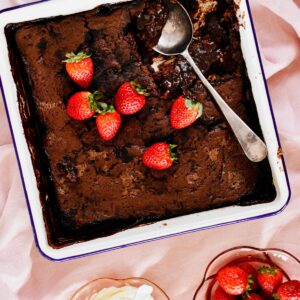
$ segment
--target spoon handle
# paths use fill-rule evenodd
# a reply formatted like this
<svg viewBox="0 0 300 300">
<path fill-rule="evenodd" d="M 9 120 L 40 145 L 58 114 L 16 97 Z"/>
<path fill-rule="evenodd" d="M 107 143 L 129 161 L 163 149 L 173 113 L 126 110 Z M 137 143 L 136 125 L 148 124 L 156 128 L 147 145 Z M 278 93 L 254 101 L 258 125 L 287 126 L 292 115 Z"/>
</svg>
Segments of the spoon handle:
<svg viewBox="0 0 300 300">
<path fill-rule="evenodd" d="M 198 67 L 193 59 L 187 50 L 182 53 L 183 57 L 188 61 L 195 71 L 204 85 L 209 91 L 215 100 L 228 122 L 247 157 L 254 162 L 259 162 L 266 158 L 267 154 L 267 148 L 263 141 L 258 137 L 238 115 L 233 111 L 219 94 L 209 82 Z"/>
</svg>

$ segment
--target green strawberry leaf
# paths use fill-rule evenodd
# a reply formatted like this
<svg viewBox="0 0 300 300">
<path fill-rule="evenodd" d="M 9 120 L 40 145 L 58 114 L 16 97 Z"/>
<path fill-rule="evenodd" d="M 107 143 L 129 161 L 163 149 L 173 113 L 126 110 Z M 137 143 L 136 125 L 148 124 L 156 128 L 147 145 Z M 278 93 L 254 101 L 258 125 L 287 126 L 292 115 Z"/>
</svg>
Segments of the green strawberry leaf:
<svg viewBox="0 0 300 300">
<path fill-rule="evenodd" d="M 198 114 L 197 115 L 197 119 L 201 117 L 203 113 L 203 105 L 199 102 L 192 99 L 186 98 L 185 101 L 185 106 L 189 109 L 195 109 L 193 108 L 197 107 Z"/>
<path fill-rule="evenodd" d="M 275 293 L 272 295 L 274 299 L 279 300 L 280 300 L 280 299 L 277 293 Z"/>
<path fill-rule="evenodd" d="M 197 119 L 201 117 L 203 113 L 203 106 L 199 101 L 197 105 L 198 107 L 198 112 Z"/>
<path fill-rule="evenodd" d="M 112 105 L 108 106 L 108 107 L 106 111 L 107 112 L 111 113 L 115 111 L 114 107 L 115 106 Z"/>
<path fill-rule="evenodd" d="M 67 59 L 62 61 L 65 63 L 72 63 L 79 62 L 86 58 L 90 57 L 91 55 L 88 54 L 82 51 L 76 54 L 74 52 L 68 53 L 66 55 Z"/>
<path fill-rule="evenodd" d="M 106 111 L 108 107 L 109 106 L 105 103 L 103 102 L 99 102 L 95 105 L 97 105 L 98 109 L 102 109 L 102 111 Z"/>
<path fill-rule="evenodd" d="M 194 108 L 197 103 L 195 100 L 190 99 L 186 98 L 184 102 L 186 107 L 189 109 L 194 109 Z"/>
<path fill-rule="evenodd" d="M 249 294 L 252 290 L 252 285 L 254 282 L 253 277 L 254 276 L 250 274 L 248 277 L 247 283 L 246 290 L 243 296 L 243 298 L 245 297 L 249 297 Z"/>
<path fill-rule="evenodd" d="M 89 96 L 89 105 L 92 110 L 100 114 L 104 114 L 108 112 L 114 112 L 115 110 L 113 105 L 108 105 L 107 103 L 99 101 L 100 100 L 105 96 L 103 94 L 97 91 L 90 95 Z"/>
<path fill-rule="evenodd" d="M 174 161 L 177 160 L 177 156 L 176 155 L 172 150 L 178 147 L 177 145 L 173 144 L 169 144 L 169 151 L 171 159 L 172 160 Z"/>
<path fill-rule="evenodd" d="M 272 275 L 276 275 L 278 272 L 278 268 L 274 267 L 263 266 L 259 268 L 258 271 L 259 273 L 263 274 Z"/>
<path fill-rule="evenodd" d="M 134 81 L 131 81 L 130 84 L 137 92 L 138 94 L 147 96 L 151 95 L 147 92 L 148 91 L 141 86 L 141 85 Z"/>
<path fill-rule="evenodd" d="M 102 93 L 98 91 L 97 91 L 92 94 L 93 98 L 93 100 L 97 102 L 97 101 L 101 100 L 104 96 L 103 93 Z"/>
</svg>

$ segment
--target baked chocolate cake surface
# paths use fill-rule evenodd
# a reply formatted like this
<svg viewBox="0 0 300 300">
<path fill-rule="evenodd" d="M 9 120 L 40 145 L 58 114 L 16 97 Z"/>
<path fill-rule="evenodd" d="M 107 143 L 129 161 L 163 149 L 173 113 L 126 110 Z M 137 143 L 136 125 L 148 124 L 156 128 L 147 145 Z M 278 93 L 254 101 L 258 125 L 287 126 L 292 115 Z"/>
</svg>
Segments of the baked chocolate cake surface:
<svg viewBox="0 0 300 300">
<path fill-rule="evenodd" d="M 13 74 L 18 87 L 20 108 L 26 136 L 37 176 L 50 244 L 55 247 L 114 233 L 136 225 L 235 204 L 246 205 L 271 201 L 276 197 L 270 169 L 267 160 L 257 164 L 249 162 L 212 98 L 184 59 L 180 57 L 163 57 L 150 49 L 157 41 L 168 15 L 167 1 L 149 1 L 144 0 L 112 5 L 103 5 L 92 10 L 73 15 L 8 25 L 6 29 Z M 195 25 L 195 38 L 190 47 L 191 55 L 213 85 L 228 103 L 256 132 L 261 133 L 250 85 L 240 47 L 239 25 L 235 15 L 234 0 L 218 1 L 205 0 L 191 1 L 180 1 L 186 6 L 192 17 Z M 95 74 L 91 90 L 104 93 L 106 102 L 113 103 L 113 96 L 122 83 L 133 80 L 146 87 L 149 94 L 145 108 L 135 116 L 123 117 L 122 129 L 111 142 L 105 142 L 100 139 L 93 119 L 82 122 L 71 119 L 66 112 L 66 103 L 70 96 L 81 89 L 68 78 L 63 62 L 66 52 L 89 52 L 95 64 Z M 180 94 L 199 101 L 203 104 L 203 116 L 192 126 L 180 131 L 172 129 L 169 119 L 171 104 Z M 157 171 L 146 168 L 141 159 L 143 151 L 158 140 L 178 145 L 177 151 L 178 161 L 167 171 Z"/>
</svg>

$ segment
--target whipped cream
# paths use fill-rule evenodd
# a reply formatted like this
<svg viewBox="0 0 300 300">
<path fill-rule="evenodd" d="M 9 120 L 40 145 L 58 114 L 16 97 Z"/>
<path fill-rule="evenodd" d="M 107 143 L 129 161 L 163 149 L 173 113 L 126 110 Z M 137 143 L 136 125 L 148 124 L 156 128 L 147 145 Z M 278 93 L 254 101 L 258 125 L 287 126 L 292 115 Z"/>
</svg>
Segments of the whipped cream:
<svg viewBox="0 0 300 300">
<path fill-rule="evenodd" d="M 106 288 L 103 289 L 92 297 L 91 300 L 154 300 L 153 296 L 152 298 L 153 288 L 150 286 L 146 285 L 142 285 L 142 286 L 138 288 L 130 286 L 126 286 L 119 288 L 114 287 Z"/>
</svg>

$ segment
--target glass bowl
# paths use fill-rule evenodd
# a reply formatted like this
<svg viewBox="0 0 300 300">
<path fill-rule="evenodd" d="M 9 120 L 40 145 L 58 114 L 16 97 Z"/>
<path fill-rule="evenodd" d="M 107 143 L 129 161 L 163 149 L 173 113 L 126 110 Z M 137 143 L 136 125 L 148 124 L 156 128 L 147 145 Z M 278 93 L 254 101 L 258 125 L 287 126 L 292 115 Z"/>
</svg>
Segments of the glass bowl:
<svg viewBox="0 0 300 300">
<path fill-rule="evenodd" d="M 239 247 L 231 248 L 217 255 L 208 265 L 204 272 L 202 281 L 195 294 L 192 300 L 211 300 L 213 291 L 214 291 L 216 279 L 216 275 L 221 268 L 229 264 L 233 264 L 247 261 L 259 265 L 267 265 L 280 267 L 284 274 L 285 280 L 296 279 L 300 279 L 300 260 L 293 255 L 284 250 L 273 248 L 263 249 L 247 246 L 241 246 Z"/>
<path fill-rule="evenodd" d="M 69 300 L 91 300 L 94 295 L 100 291 L 105 288 L 114 287 L 118 287 L 116 288 L 127 286 L 139 287 L 143 285 L 148 285 L 153 287 L 153 291 L 152 295 L 155 300 L 170 300 L 166 293 L 158 286 L 152 282 L 148 280 L 141 278 L 116 279 L 105 278 L 101 278 L 90 282 L 78 289 Z"/>
</svg>

